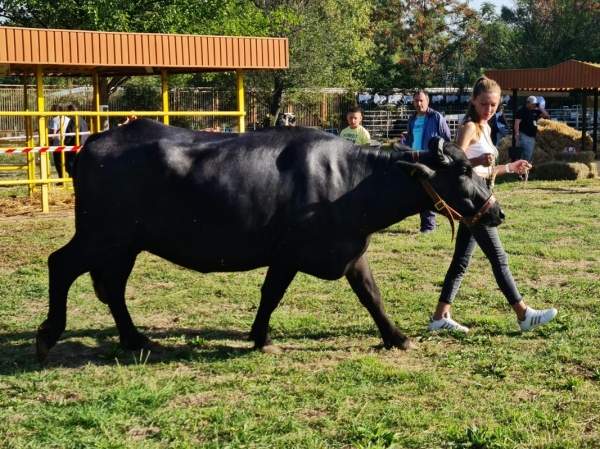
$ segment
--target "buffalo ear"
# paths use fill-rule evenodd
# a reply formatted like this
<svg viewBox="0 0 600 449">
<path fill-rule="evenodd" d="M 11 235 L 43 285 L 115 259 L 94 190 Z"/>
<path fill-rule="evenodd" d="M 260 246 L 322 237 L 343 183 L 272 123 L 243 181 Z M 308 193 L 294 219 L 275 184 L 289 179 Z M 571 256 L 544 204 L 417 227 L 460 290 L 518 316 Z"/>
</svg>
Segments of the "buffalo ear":
<svg viewBox="0 0 600 449">
<path fill-rule="evenodd" d="M 435 176 L 436 172 L 427 166 L 420 163 L 411 163 L 403 161 L 396 161 L 395 165 L 411 176 L 417 179 L 421 179 L 430 180 Z"/>
<path fill-rule="evenodd" d="M 392 148 L 394 149 L 392 150 L 403 152 L 408 152 L 412 151 L 412 148 L 406 145 L 399 142 L 394 142 Z"/>
<path fill-rule="evenodd" d="M 452 142 L 444 142 L 443 147 L 443 153 L 450 157 L 453 161 L 468 161 L 465 152 L 456 143 Z"/>
<path fill-rule="evenodd" d="M 430 139 L 428 146 L 429 152 L 432 157 L 437 165 L 442 166 L 450 166 L 453 160 L 450 156 L 446 154 L 445 149 L 449 143 L 440 137 L 434 137 Z"/>
</svg>

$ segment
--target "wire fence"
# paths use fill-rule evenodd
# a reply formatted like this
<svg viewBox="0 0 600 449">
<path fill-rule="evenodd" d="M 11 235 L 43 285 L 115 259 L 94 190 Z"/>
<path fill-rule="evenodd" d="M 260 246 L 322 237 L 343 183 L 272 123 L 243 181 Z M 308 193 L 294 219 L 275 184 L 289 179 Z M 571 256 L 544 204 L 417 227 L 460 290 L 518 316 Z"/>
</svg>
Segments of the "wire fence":
<svg viewBox="0 0 600 449">
<path fill-rule="evenodd" d="M 339 128 L 345 125 L 345 113 L 354 101 L 353 94 L 341 89 L 320 91 L 316 90 L 289 91 L 283 98 L 281 112 L 295 115 L 295 125 L 328 128 Z M 209 88 L 172 88 L 169 93 L 169 111 L 229 111 L 237 109 L 235 91 L 221 90 Z M 110 96 L 109 103 L 102 108 L 109 111 L 162 110 L 160 90 L 146 86 L 130 86 L 126 88 L 120 88 Z M 44 87 L 45 108 L 49 110 L 54 105 L 63 105 L 73 104 L 80 110 L 93 111 L 93 91 L 91 86 L 79 86 L 68 88 Z M 6 86 L 0 86 L 0 111 L 14 111 L 37 110 L 36 101 L 35 86 L 28 86 L 26 95 L 23 86 Z M 248 89 L 245 94 L 246 116 L 246 129 L 254 129 L 269 125 L 269 93 Z M 173 125 L 196 129 L 204 129 L 235 130 L 238 122 L 236 118 L 211 116 L 195 117 L 172 117 L 170 121 Z M 2 116 L 0 120 L 0 137 L 22 135 L 26 126 L 24 118 Z M 114 126 L 119 119 L 113 119 L 109 126 Z M 34 127 L 38 126 L 34 119 Z"/>
</svg>

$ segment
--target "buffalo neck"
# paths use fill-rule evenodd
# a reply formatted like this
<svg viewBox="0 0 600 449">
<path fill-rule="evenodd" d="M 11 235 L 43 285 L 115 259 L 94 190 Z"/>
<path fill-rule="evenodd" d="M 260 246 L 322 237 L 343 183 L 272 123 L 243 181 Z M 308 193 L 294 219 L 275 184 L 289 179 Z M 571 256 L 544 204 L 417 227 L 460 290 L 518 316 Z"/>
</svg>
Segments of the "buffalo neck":
<svg viewBox="0 0 600 449">
<path fill-rule="evenodd" d="M 354 188 L 345 196 L 349 197 L 343 202 L 350 205 L 346 208 L 355 216 L 350 219 L 353 227 L 361 232 L 370 233 L 383 229 L 409 216 L 431 207 L 431 202 L 416 178 L 411 176 L 406 168 L 401 167 L 396 164 L 391 152 L 379 150 L 359 149 L 354 158 L 351 169 L 354 176 Z"/>
</svg>

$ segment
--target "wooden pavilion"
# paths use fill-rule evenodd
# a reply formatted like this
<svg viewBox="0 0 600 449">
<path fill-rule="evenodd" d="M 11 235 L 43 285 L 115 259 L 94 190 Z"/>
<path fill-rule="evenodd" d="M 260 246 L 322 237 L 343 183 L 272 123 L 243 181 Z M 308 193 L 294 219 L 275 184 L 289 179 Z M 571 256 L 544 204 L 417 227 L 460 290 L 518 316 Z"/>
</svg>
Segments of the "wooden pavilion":
<svg viewBox="0 0 600 449">
<path fill-rule="evenodd" d="M 45 76 L 91 76 L 93 88 L 93 111 L 77 111 L 72 114 L 77 124 L 80 116 L 91 117 L 91 131 L 96 132 L 101 130 L 101 117 L 123 117 L 131 115 L 161 117 L 167 125 L 171 116 L 237 116 L 239 132 L 245 132 L 244 72 L 248 70 L 279 70 L 289 68 L 288 38 L 215 36 L 133 33 L 6 27 L 0 25 L 0 75 L 36 77 L 37 111 L 0 111 L 0 115 L 22 116 L 26 120 L 37 119 L 38 139 L 28 138 L 28 146 L 48 147 L 47 118 L 57 114 L 45 110 L 43 89 Z M 168 75 L 174 73 L 209 72 L 232 71 L 236 72 L 237 111 L 169 111 Z M 101 111 L 99 85 L 100 76 L 160 75 L 162 91 L 162 111 Z M 48 184 L 71 180 L 59 178 L 49 178 L 49 162 L 40 164 L 40 179 L 35 178 L 35 166 L 29 157 L 29 180 L 5 181 L 0 181 L 0 185 L 28 184 L 31 191 L 35 185 L 41 184 L 43 210 L 48 211 Z M 23 94 L 27 96 L 26 86 Z"/>
<path fill-rule="evenodd" d="M 571 59 L 547 68 L 513 69 L 494 70 L 494 69 L 486 70 L 485 74 L 499 83 L 504 90 L 512 91 L 512 100 L 513 116 L 516 116 L 518 91 L 553 91 L 574 92 L 579 94 L 582 106 L 582 130 L 584 134 L 587 130 L 587 97 L 593 94 L 593 126 L 592 131 L 593 149 L 598 159 L 598 139 L 597 135 L 598 127 L 598 94 L 600 87 L 600 63 L 583 62 Z M 582 150 L 585 150 L 585 139 L 582 139 Z M 513 130 L 513 148 L 515 145 L 515 138 Z"/>
</svg>

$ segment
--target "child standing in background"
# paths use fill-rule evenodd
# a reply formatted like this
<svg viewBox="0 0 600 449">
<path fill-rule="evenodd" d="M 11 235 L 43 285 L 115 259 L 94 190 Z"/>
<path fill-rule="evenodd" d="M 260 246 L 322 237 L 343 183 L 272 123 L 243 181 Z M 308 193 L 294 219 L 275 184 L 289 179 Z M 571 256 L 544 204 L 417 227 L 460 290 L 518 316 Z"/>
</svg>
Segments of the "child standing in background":
<svg viewBox="0 0 600 449">
<path fill-rule="evenodd" d="M 340 136 L 351 141 L 357 145 L 368 145 L 370 142 L 370 133 L 361 125 L 362 119 L 362 109 L 359 107 L 352 107 L 347 113 L 346 118 L 349 126 L 345 128 L 341 131 Z"/>
</svg>

